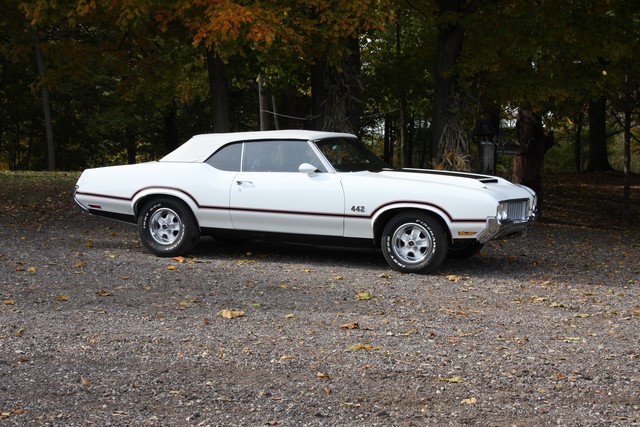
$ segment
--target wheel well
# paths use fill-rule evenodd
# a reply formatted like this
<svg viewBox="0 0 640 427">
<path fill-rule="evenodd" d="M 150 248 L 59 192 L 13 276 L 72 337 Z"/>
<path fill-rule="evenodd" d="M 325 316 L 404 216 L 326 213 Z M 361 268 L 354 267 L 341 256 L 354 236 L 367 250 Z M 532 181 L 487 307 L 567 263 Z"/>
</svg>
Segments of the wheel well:
<svg viewBox="0 0 640 427">
<path fill-rule="evenodd" d="M 374 235 L 374 241 L 376 248 L 381 246 L 380 240 L 384 229 L 387 223 L 394 217 L 399 214 L 413 211 L 428 215 L 430 216 L 440 223 L 446 231 L 449 240 L 451 240 L 451 236 L 449 228 L 443 218 L 435 212 L 424 209 L 410 208 L 398 208 L 389 210 L 381 214 L 376 220 L 373 227 Z"/>
<path fill-rule="evenodd" d="M 140 214 L 140 210 L 151 200 L 161 200 L 159 199 L 168 200 L 172 200 L 176 202 L 180 203 L 187 207 L 191 212 L 195 219 L 195 215 L 190 205 L 180 198 L 175 196 L 163 194 L 152 194 L 145 196 L 136 201 L 134 208 L 134 212 L 136 220 L 136 222 Z"/>
</svg>

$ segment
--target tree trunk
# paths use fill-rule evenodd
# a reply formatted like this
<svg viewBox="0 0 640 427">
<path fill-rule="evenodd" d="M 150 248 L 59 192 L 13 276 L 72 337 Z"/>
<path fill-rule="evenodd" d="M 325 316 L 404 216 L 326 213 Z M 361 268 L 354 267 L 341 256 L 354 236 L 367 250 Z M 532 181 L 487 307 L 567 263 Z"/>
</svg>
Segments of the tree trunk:
<svg viewBox="0 0 640 427">
<path fill-rule="evenodd" d="M 575 168 L 576 172 L 582 172 L 582 138 L 583 118 L 583 114 L 581 111 L 578 115 L 576 122 L 576 128 L 574 138 L 574 146 Z"/>
<path fill-rule="evenodd" d="M 541 175 L 544 157 L 546 153 L 554 144 L 553 134 L 545 136 L 541 118 L 537 115 L 527 110 L 519 110 L 516 125 L 516 134 L 519 147 L 519 152 L 514 156 L 513 163 L 513 172 L 512 181 L 529 187 L 537 193 L 538 197 L 538 206 L 541 210 L 543 203 L 543 198 L 542 179 Z"/>
<path fill-rule="evenodd" d="M 318 60 L 314 65 L 311 72 L 312 88 L 312 129 L 330 131 L 347 132 L 357 134 L 359 130 L 359 123 L 362 107 L 360 99 L 361 92 L 359 40 L 355 37 L 346 41 L 350 53 L 343 58 L 339 67 L 323 59 Z"/>
<path fill-rule="evenodd" d="M 263 85 L 263 80 L 261 74 L 258 77 L 258 84 L 259 106 L 260 130 L 263 131 L 271 129 L 268 108 L 269 110 L 269 101 L 268 97 L 264 94 Z"/>
<path fill-rule="evenodd" d="M 392 120 L 389 114 L 385 114 L 384 121 L 384 140 L 383 155 L 383 159 L 388 165 L 393 166 L 393 129 Z"/>
<path fill-rule="evenodd" d="M 347 43 L 350 53 L 345 60 L 346 65 L 345 69 L 348 73 L 346 82 L 349 96 L 345 98 L 347 114 L 347 119 L 348 125 L 345 130 L 357 135 L 360 129 L 360 118 L 362 114 L 363 106 L 361 98 L 362 94 L 361 65 L 361 54 L 359 37 L 355 36 L 347 40 Z"/>
<path fill-rule="evenodd" d="M 230 132 L 231 128 L 230 123 L 228 105 L 227 86 L 227 82 L 224 63 L 221 58 L 210 49 L 207 49 L 207 57 L 208 73 L 212 110 L 212 117 L 213 131 L 221 133 Z"/>
<path fill-rule="evenodd" d="M 320 130 L 324 129 L 325 114 L 327 99 L 327 89 L 325 86 L 325 71 L 327 67 L 327 62 L 325 58 L 315 61 L 312 67 L 311 74 L 312 104 L 309 128 L 315 130 Z"/>
<path fill-rule="evenodd" d="M 50 95 L 48 86 L 45 80 L 45 69 L 44 60 L 40 44 L 38 29 L 34 28 L 32 33 L 37 67 L 41 82 L 42 105 L 46 132 L 48 159 L 48 168 L 50 171 L 54 171 L 56 167 L 55 158 L 55 150 L 53 130 L 52 119 L 50 104 Z"/>
<path fill-rule="evenodd" d="M 456 22 L 447 21 L 438 25 L 438 32 L 436 49 L 435 70 L 434 76 L 435 80 L 432 121 L 432 158 L 439 163 L 442 152 L 446 155 L 449 150 L 444 147 L 448 142 L 445 134 L 450 127 L 460 122 L 459 111 L 451 107 L 460 102 L 458 94 L 456 65 L 463 46 L 464 28 Z M 455 16 L 455 14 L 469 14 L 475 12 L 480 4 L 480 0 L 465 1 L 461 0 L 438 0 L 438 16 Z M 468 154 L 468 152 L 462 152 L 461 154 Z"/>
<path fill-rule="evenodd" d="M 623 217 L 625 221 L 630 222 L 632 217 L 631 212 L 631 202 L 630 204 L 631 195 L 630 191 L 631 185 L 631 128 L 632 106 L 632 83 L 629 74 L 625 74 L 624 121 L 624 192 Z"/>
<path fill-rule="evenodd" d="M 587 169 L 590 171 L 607 171 L 612 169 L 608 159 L 607 146 L 606 123 L 606 98 L 605 96 L 589 100 L 589 159 Z"/>
<path fill-rule="evenodd" d="M 177 106 L 175 100 L 171 102 L 169 108 L 165 112 L 163 116 L 163 120 L 165 136 L 165 140 L 164 149 L 165 153 L 169 153 L 175 149 L 179 146 L 179 140 L 177 122 Z"/>
<path fill-rule="evenodd" d="M 277 130 L 283 129 L 282 128 L 280 123 L 279 110 L 276 99 L 275 95 L 271 95 L 271 100 L 273 115 L 274 128 Z"/>
<path fill-rule="evenodd" d="M 403 89 L 399 96 L 400 109 L 399 114 L 400 136 L 401 168 L 412 167 L 412 156 L 413 148 L 408 137 L 407 126 L 407 104 L 406 95 Z M 397 22 L 395 26 L 396 46 L 396 66 L 400 70 L 402 60 L 401 53 L 401 37 L 400 26 Z"/>
<path fill-rule="evenodd" d="M 126 141 L 125 142 L 127 157 L 127 164 L 135 164 L 137 161 L 137 147 L 136 140 L 134 132 L 127 130 L 125 134 Z"/>
</svg>

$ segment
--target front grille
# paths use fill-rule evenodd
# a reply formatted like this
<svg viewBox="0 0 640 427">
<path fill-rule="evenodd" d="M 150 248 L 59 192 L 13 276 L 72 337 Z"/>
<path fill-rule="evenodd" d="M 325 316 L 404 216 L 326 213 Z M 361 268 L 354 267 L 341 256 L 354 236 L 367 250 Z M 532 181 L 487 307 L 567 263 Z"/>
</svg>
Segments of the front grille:
<svg viewBox="0 0 640 427">
<path fill-rule="evenodd" d="M 507 202 L 507 216 L 508 220 L 515 221 L 523 221 L 527 219 L 528 200 L 516 200 Z"/>
</svg>

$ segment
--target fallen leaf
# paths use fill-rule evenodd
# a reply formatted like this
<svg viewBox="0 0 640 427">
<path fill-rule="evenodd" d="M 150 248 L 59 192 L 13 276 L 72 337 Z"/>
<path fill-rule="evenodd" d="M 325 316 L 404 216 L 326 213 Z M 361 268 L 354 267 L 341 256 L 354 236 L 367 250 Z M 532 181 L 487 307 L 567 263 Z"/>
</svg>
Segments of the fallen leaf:
<svg viewBox="0 0 640 427">
<path fill-rule="evenodd" d="M 322 379 L 330 379 L 330 377 L 329 375 L 325 373 L 317 372 L 316 375 L 317 378 Z"/>
<path fill-rule="evenodd" d="M 294 319 L 296 318 L 295 314 L 289 314 L 285 316 L 287 319 Z"/>
<path fill-rule="evenodd" d="M 87 241 L 89 242 L 85 242 L 84 245 L 86 247 L 93 248 L 94 246 L 93 242 L 91 241 Z"/>
<path fill-rule="evenodd" d="M 358 322 L 353 322 L 349 323 L 343 324 L 338 327 L 341 329 L 359 329 L 360 327 Z"/>
<path fill-rule="evenodd" d="M 175 256 L 177 257 L 172 257 L 172 259 L 179 263 L 183 263 L 187 260 L 182 256 Z"/>
<path fill-rule="evenodd" d="M 87 266 L 87 263 L 85 261 L 81 261 L 76 263 L 75 262 L 74 267 L 79 268 L 83 268 Z"/>
<path fill-rule="evenodd" d="M 189 308 L 194 304 L 199 302 L 201 301 L 197 298 L 189 298 L 191 299 L 186 299 L 181 301 L 178 308 L 179 310 L 183 310 Z"/>
<path fill-rule="evenodd" d="M 342 404 L 345 406 L 349 407 L 360 408 L 361 406 L 361 404 L 352 402 L 343 402 Z"/>
<path fill-rule="evenodd" d="M 439 382 L 440 381 L 451 383 L 460 383 L 464 381 L 462 377 L 460 376 L 452 376 L 454 377 L 446 378 L 438 378 Z"/>
<path fill-rule="evenodd" d="M 563 303 L 553 302 L 549 304 L 549 307 L 556 308 L 570 308 L 570 306 L 566 304 Z"/>
<path fill-rule="evenodd" d="M 14 305 L 16 304 L 16 300 L 14 299 L 7 299 L 3 301 L 3 304 L 6 305 Z"/>
<path fill-rule="evenodd" d="M 69 301 L 69 296 L 65 295 L 59 295 L 54 298 L 58 301 Z"/>
<path fill-rule="evenodd" d="M 445 278 L 450 281 L 455 282 L 461 281 L 466 279 L 466 277 L 465 276 L 457 275 L 449 275 L 445 276 Z"/>
<path fill-rule="evenodd" d="M 26 271 L 30 272 L 31 273 L 35 273 L 37 269 L 36 267 L 29 267 Z"/>
<path fill-rule="evenodd" d="M 381 348 L 368 343 L 364 344 L 360 343 L 351 346 L 350 349 L 354 351 L 364 350 L 367 351 L 378 350 Z"/>
<path fill-rule="evenodd" d="M 172 271 L 176 270 L 178 268 L 174 265 L 169 265 L 167 268 L 167 270 Z"/>
<path fill-rule="evenodd" d="M 464 404 L 475 404 L 477 403 L 477 399 L 474 397 L 470 397 L 472 398 L 467 398 L 462 400 L 461 403 Z"/>
<path fill-rule="evenodd" d="M 104 290 L 98 290 L 97 292 L 96 290 L 96 295 L 101 296 L 99 297 L 113 296 L 113 292 Z"/>
<path fill-rule="evenodd" d="M 246 312 L 245 311 L 225 309 L 220 311 L 217 315 L 220 317 L 227 319 L 231 319 L 244 316 Z"/>
<path fill-rule="evenodd" d="M 356 294 L 356 299 L 359 300 L 370 300 L 374 298 L 370 293 L 366 292 L 361 292 Z"/>
</svg>

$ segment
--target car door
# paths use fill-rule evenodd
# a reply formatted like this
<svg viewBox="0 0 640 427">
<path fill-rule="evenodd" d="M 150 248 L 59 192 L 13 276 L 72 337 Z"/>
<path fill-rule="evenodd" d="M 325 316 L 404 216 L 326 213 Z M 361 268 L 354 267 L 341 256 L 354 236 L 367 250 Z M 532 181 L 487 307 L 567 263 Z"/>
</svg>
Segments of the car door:
<svg viewBox="0 0 640 427">
<path fill-rule="evenodd" d="M 230 193 L 230 209 L 233 228 L 239 230 L 333 236 L 342 236 L 344 227 L 344 195 L 340 180 L 338 175 L 324 171 L 324 167 L 307 141 L 299 140 L 246 141 L 244 146 L 242 171 L 237 174 Z M 304 162 L 316 167 L 318 171 L 311 173 L 300 172 L 299 167 Z"/>
</svg>

